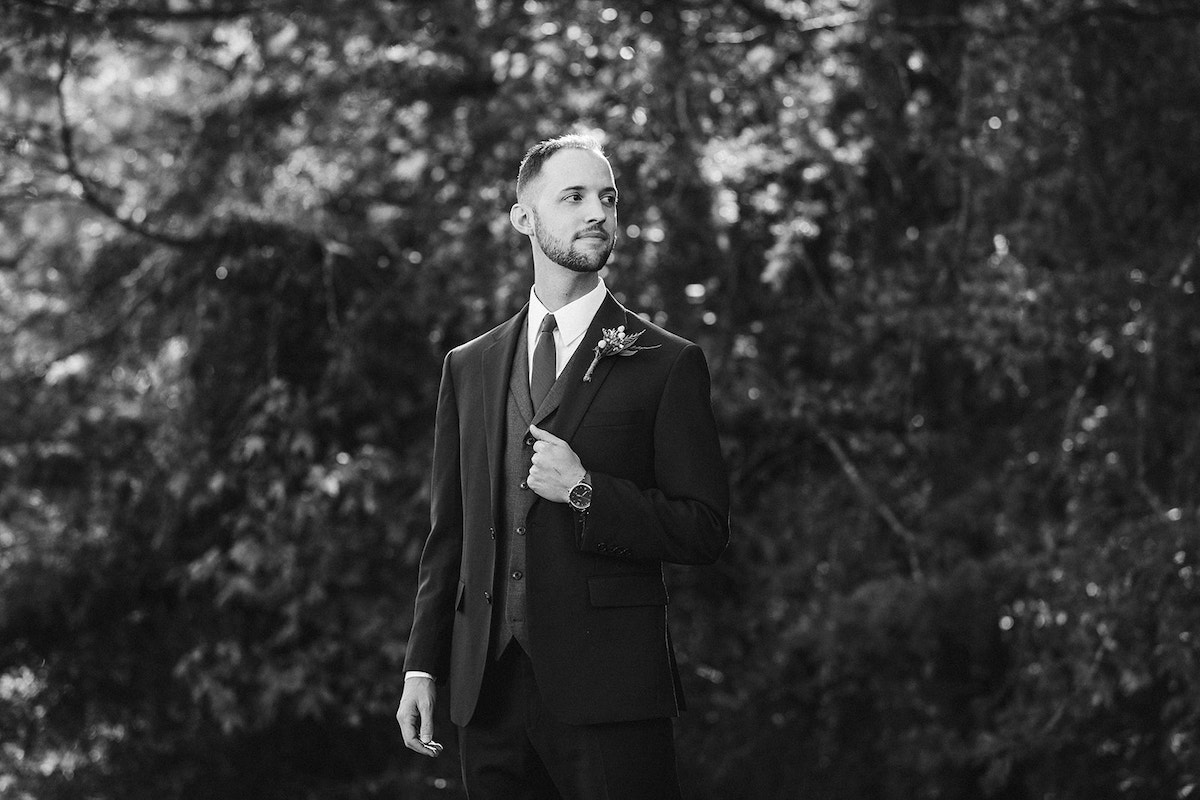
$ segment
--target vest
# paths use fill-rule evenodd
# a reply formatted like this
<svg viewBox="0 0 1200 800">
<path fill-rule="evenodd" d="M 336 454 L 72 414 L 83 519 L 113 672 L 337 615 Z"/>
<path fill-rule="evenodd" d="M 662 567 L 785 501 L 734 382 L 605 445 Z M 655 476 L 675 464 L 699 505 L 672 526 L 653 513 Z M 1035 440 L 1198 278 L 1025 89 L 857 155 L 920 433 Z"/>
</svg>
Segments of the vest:
<svg viewBox="0 0 1200 800">
<path fill-rule="evenodd" d="M 527 595 L 526 558 L 528 543 L 525 518 L 538 496 L 524 484 L 531 466 L 534 440 L 527 428 L 537 419 L 540 428 L 557 409 L 565 391 L 565 381 L 561 379 L 568 371 L 565 367 L 534 415 L 529 391 L 528 341 L 524 324 L 515 351 L 507 395 L 503 471 L 500 482 L 502 503 L 498 543 L 500 549 L 494 581 L 497 602 L 493 604 L 492 630 L 490 652 L 498 659 L 511 640 L 516 639 L 529 654 L 530 650 L 527 635 Z M 585 349 L 581 345 L 576 355 Z"/>
</svg>

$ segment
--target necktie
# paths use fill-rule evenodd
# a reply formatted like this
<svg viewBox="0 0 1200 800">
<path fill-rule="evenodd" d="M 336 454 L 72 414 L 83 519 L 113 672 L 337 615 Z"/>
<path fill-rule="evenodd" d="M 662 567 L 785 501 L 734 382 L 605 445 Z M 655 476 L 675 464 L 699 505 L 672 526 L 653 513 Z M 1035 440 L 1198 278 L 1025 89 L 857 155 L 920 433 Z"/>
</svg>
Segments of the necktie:
<svg viewBox="0 0 1200 800">
<path fill-rule="evenodd" d="M 556 379 L 556 351 L 553 333 L 557 323 L 552 315 L 548 314 L 543 318 L 534 350 L 530 387 L 530 396 L 534 410 L 539 407 Z"/>
</svg>

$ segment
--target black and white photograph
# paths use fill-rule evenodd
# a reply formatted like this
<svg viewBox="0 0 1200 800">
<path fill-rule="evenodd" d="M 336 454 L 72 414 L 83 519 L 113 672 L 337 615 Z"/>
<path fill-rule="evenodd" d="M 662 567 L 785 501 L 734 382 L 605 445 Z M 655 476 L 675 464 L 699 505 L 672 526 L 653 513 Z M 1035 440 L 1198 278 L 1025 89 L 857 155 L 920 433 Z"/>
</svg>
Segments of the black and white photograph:
<svg viewBox="0 0 1200 800">
<path fill-rule="evenodd" d="M 0 0 L 0 800 L 1200 800 L 1200 1 L 1171 0 Z"/>
</svg>

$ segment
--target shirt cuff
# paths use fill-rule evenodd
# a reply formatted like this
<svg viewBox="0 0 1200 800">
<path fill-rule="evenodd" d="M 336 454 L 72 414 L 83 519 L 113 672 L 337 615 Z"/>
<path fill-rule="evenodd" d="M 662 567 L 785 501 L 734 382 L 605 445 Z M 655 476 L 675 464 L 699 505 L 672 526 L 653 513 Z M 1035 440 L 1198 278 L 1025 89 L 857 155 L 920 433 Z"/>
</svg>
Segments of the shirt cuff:
<svg viewBox="0 0 1200 800">
<path fill-rule="evenodd" d="M 435 680 L 434 676 L 426 672 L 413 670 L 405 672 L 404 678 L 407 682 L 408 679 L 417 677 Z"/>
</svg>

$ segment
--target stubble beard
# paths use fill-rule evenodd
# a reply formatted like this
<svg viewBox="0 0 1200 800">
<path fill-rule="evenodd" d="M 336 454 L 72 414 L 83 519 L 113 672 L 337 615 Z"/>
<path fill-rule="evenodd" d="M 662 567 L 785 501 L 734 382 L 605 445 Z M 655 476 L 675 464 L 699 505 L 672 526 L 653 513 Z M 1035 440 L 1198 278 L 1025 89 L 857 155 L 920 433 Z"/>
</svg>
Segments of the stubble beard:
<svg viewBox="0 0 1200 800">
<path fill-rule="evenodd" d="M 534 232 L 535 238 L 544 253 L 552 261 L 569 270 L 579 273 L 596 273 L 607 263 L 615 244 L 615 238 L 607 240 L 605 249 L 591 254 L 572 250 L 572 244 L 565 242 L 550 235 L 544 230 L 539 218 L 534 215 Z"/>
</svg>

